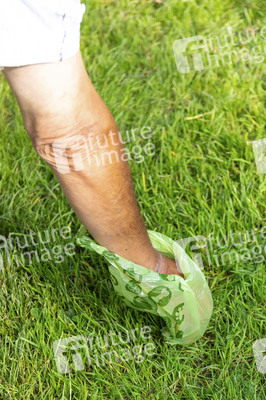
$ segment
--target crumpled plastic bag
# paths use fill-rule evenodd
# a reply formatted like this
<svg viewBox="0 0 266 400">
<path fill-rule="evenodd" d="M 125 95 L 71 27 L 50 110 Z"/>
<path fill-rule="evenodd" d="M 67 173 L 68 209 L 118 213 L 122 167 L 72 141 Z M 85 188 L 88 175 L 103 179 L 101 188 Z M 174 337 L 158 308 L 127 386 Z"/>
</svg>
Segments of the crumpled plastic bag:
<svg viewBox="0 0 266 400">
<path fill-rule="evenodd" d="M 88 250 L 92 250 L 104 257 L 108 264 L 111 279 L 114 289 L 127 305 L 141 311 L 148 312 L 160 316 L 165 321 L 166 325 L 161 331 L 164 338 L 167 343 L 172 344 L 187 345 L 199 339 L 204 333 L 207 328 L 213 309 L 213 303 L 211 293 L 205 278 L 202 272 L 198 266 L 175 241 L 160 233 L 153 231 L 148 231 L 151 242 L 154 248 L 161 253 L 170 257 L 177 259 L 185 279 L 177 275 L 168 275 L 155 272 L 147 268 L 134 263 L 109 251 L 104 247 L 99 245 L 93 240 L 87 236 L 81 236 L 86 231 L 83 226 L 77 237 L 77 243 Z"/>
</svg>

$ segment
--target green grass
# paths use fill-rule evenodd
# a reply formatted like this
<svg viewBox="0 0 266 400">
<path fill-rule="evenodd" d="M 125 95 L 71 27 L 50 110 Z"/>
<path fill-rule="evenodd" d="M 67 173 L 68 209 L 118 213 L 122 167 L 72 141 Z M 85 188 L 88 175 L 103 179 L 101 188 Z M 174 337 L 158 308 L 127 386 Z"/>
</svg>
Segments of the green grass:
<svg viewBox="0 0 266 400">
<path fill-rule="evenodd" d="M 164 233 L 174 239 L 198 235 L 221 237 L 231 232 L 260 231 L 265 225 L 265 175 L 257 173 L 252 147 L 245 142 L 263 138 L 264 133 L 262 63 L 242 62 L 181 75 L 176 68 L 172 45 L 175 39 L 197 35 L 219 34 L 229 24 L 236 33 L 250 26 L 263 26 L 263 11 L 260 1 L 183 1 L 170 0 L 156 6 L 153 1 L 111 1 L 87 0 L 87 11 L 82 24 L 81 48 L 87 70 L 96 88 L 112 112 L 121 132 L 150 125 L 154 133 L 150 140 L 155 146 L 155 156 L 146 157 L 143 163 L 130 162 L 136 196 L 148 228 Z M 264 247 L 264 261 L 259 263 L 254 259 L 217 265 L 211 253 L 212 266 L 205 265 L 204 271 L 213 294 L 214 310 L 208 329 L 202 338 L 188 347 L 170 346 L 164 343 L 159 329 L 164 325 L 159 318 L 127 308 L 113 292 L 106 264 L 97 256 L 77 247 L 75 253 L 59 264 L 54 261 L 26 263 L 15 259 L 0 272 L 1 291 L 0 296 L 0 399 L 53 399 L 155 399 L 265 399 L 265 376 L 257 371 L 252 350 L 252 342 L 265 336 L 265 315 L 263 305 L 265 281 L 264 270 L 266 251 Z M 6 236 L 13 232 L 19 234 L 71 227 L 73 242 L 80 224 L 67 202 L 57 181 L 43 161 L 36 155 L 25 132 L 18 107 L 2 75 L 0 81 L 0 234 Z M 63 337 L 93 334 L 102 336 L 111 330 L 119 332 L 150 325 L 156 354 L 140 363 L 132 361 L 91 368 L 87 365 L 85 370 L 63 376 L 57 371 L 52 348 L 53 342 Z M 126 146 L 131 150 L 138 144 L 143 146 L 149 142 L 138 137 Z M 46 246 L 63 245 L 68 242 L 58 236 Z M 257 236 L 258 241 L 263 245 L 263 236 Z M 139 337 L 138 343 L 146 344 Z M 202 113 L 206 115 L 192 119 Z"/>
</svg>

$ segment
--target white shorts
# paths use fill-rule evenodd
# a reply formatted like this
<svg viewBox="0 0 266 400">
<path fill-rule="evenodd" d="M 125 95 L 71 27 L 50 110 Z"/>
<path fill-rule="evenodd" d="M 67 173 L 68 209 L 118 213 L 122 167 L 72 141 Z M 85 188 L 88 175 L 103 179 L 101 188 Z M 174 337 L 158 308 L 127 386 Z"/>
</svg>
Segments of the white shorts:
<svg viewBox="0 0 266 400">
<path fill-rule="evenodd" d="M 0 0 L 0 68 L 11 66 L 20 66 L 41 63 L 48 63 L 61 61 L 76 54 L 79 50 L 80 44 L 80 25 L 85 9 L 85 5 L 81 4 L 80 0 Z"/>
</svg>

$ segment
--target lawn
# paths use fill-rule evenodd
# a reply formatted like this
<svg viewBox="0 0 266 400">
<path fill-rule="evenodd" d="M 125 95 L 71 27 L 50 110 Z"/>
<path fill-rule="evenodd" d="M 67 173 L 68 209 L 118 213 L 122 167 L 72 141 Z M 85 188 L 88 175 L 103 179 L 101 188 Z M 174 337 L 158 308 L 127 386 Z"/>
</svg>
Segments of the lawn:
<svg viewBox="0 0 266 400">
<path fill-rule="evenodd" d="M 266 25 L 261 0 L 215 0 L 198 1 L 164 0 L 160 3 L 151 0 L 139 1 L 85 0 L 87 9 L 82 23 L 81 49 L 88 74 L 99 93 L 112 112 L 124 138 L 130 138 L 125 145 L 131 153 L 129 161 L 137 199 L 147 228 L 163 233 L 175 240 L 197 236 L 209 237 L 207 248 L 193 250 L 189 244 L 186 249 L 190 255 L 201 256 L 203 270 L 213 294 L 214 311 L 208 328 L 203 337 L 187 347 L 171 346 L 164 342 L 160 330 L 164 325 L 160 318 L 126 307 L 113 290 L 107 266 L 102 258 L 77 246 L 75 242 L 80 223 L 65 198 L 57 181 L 46 164 L 36 155 L 25 131 L 17 104 L 2 74 L 0 78 L 0 231 L 2 238 L 13 237 L 13 249 L 9 249 L 10 261 L 2 248 L 3 265 L 0 274 L 1 289 L 0 296 L 0 399 L 32 400 L 77 399 L 165 400 L 170 399 L 261 400 L 265 398 L 265 375 L 257 369 L 252 347 L 254 342 L 265 337 L 265 286 L 266 234 L 265 211 L 266 195 L 265 174 L 257 172 L 252 142 L 265 137 L 263 94 L 263 51 L 266 33 L 262 28 Z M 110 331 L 125 337 L 130 332 L 130 341 L 119 348 L 128 349 L 131 355 L 128 359 L 103 363 L 83 359 L 84 369 L 75 371 L 72 363 L 68 374 L 58 371 L 52 345 L 59 339 L 81 335 L 94 337 L 94 352 L 103 351 L 105 334 L 110 339 Z M 178 71 L 172 45 L 177 40 L 199 35 L 208 38 L 212 63 L 208 65 L 202 49 L 194 50 L 188 44 L 186 54 L 190 70 L 185 73 Z M 26 239 L 38 238 L 33 259 L 27 255 Z M 223 45 L 224 35 L 231 30 L 234 34 L 224 49 L 218 46 L 217 36 Z M 202 54 L 204 68 L 198 69 L 191 53 Z M 134 345 L 139 345 L 143 358 L 131 356 Z M 150 139 L 139 134 L 144 126 L 151 127 Z M 153 343 L 153 352 L 143 353 L 147 343 Z M 248 31 L 250 40 L 246 44 L 240 43 L 240 35 L 243 39 Z M 108 338 L 108 351 L 119 349 Z M 221 56 L 225 48 L 232 55 L 231 59 Z M 145 152 L 148 143 L 153 151 Z"/>
</svg>

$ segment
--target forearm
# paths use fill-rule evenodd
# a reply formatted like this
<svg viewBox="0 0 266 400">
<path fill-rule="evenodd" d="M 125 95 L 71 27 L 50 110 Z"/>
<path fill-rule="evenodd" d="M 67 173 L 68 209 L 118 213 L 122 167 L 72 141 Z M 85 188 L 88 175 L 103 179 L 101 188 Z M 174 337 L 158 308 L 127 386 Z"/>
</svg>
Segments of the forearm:
<svg viewBox="0 0 266 400">
<path fill-rule="evenodd" d="M 70 173 L 60 174 L 56 168 L 52 167 L 69 202 L 82 222 L 98 243 L 106 247 L 111 251 L 142 265 L 148 266 L 154 263 L 157 255 L 151 244 L 136 201 L 130 171 L 127 161 L 123 161 L 124 148 L 118 132 L 94 135 L 87 132 L 89 146 L 82 153 L 84 170 L 78 171 L 73 171 L 73 164 Z"/>
</svg>

